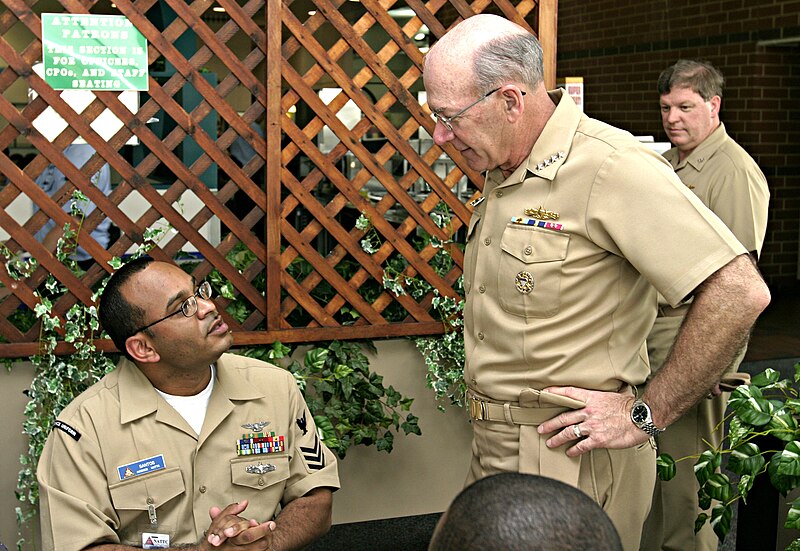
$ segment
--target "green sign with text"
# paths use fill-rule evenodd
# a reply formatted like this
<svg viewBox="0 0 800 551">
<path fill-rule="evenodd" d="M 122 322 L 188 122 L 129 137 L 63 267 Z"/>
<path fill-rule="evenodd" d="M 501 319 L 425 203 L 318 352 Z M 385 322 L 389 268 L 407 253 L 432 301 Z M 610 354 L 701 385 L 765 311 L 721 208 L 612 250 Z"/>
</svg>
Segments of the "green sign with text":
<svg viewBox="0 0 800 551">
<path fill-rule="evenodd" d="M 114 91 L 135 90 L 148 91 L 148 63 L 146 39 L 125 16 L 80 14 L 42 14 L 44 80 L 55 90 L 103 90 Z"/>
</svg>

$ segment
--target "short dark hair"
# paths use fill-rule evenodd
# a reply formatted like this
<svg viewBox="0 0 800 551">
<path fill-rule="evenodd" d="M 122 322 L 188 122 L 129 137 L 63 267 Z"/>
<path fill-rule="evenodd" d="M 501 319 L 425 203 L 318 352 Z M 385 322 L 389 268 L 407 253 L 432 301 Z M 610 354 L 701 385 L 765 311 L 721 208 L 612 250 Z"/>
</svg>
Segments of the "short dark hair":
<svg viewBox="0 0 800 551">
<path fill-rule="evenodd" d="M 484 551 L 491 549 L 541 551 L 573 551 L 590 549 L 594 551 L 622 551 L 622 546 L 618 533 L 602 508 L 583 492 L 560 481 L 537 475 L 514 473 L 500 473 L 477 481 L 463 490 L 453 501 L 438 525 L 428 551 Z"/>
<path fill-rule="evenodd" d="M 149 257 L 140 257 L 126 263 L 115 272 L 107 282 L 100 299 L 99 308 L 99 319 L 102 327 L 113 341 L 118 350 L 131 359 L 126 350 L 125 342 L 134 332 L 138 328 L 146 324 L 144 317 L 145 313 L 144 309 L 127 301 L 123 295 L 121 289 L 135 274 L 142 271 L 155 261 Z"/>
<path fill-rule="evenodd" d="M 660 74 L 657 85 L 659 96 L 667 94 L 675 87 L 683 87 L 691 89 L 707 101 L 716 96 L 722 97 L 724 81 L 723 74 L 709 62 L 703 61 L 682 59 L 666 69 Z"/>
</svg>

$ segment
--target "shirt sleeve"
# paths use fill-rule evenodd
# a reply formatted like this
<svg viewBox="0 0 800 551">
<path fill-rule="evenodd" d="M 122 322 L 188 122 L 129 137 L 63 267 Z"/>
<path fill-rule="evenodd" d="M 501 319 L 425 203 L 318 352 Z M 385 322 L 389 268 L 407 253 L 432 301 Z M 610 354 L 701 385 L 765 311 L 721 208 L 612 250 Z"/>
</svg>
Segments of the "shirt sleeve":
<svg viewBox="0 0 800 551">
<path fill-rule="evenodd" d="M 119 539 L 114 530 L 119 521 L 114 511 L 102 462 L 102 453 L 94 432 L 85 430 L 80 419 L 74 416 L 65 420 L 59 420 L 52 429 L 39 461 L 37 471 L 40 493 L 39 507 L 43 549 L 82 549 L 90 545 L 102 543 L 119 543 Z"/>
<path fill-rule="evenodd" d="M 304 399 L 293 378 L 289 375 L 287 380 L 290 408 L 295 420 L 292 425 L 292 446 L 290 462 L 290 476 L 285 489 L 282 501 L 284 505 L 318 487 L 328 487 L 334 490 L 340 487 L 337 462 L 335 456 L 324 444 L 318 434 L 317 427 Z"/>
<path fill-rule="evenodd" d="M 633 146 L 612 151 L 596 174 L 587 215 L 587 231 L 592 238 L 608 250 L 625 258 L 661 293 L 672 306 L 676 306 L 707 278 L 737 256 L 747 252 L 721 220 L 684 186 L 668 165 L 655 154 L 641 148 Z"/>
</svg>

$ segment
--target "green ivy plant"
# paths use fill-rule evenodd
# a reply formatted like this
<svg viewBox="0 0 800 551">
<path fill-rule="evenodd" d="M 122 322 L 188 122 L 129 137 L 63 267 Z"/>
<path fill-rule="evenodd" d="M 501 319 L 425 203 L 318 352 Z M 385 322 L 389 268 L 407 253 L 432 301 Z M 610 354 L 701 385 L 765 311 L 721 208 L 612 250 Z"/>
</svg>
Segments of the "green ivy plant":
<svg viewBox="0 0 800 551">
<path fill-rule="evenodd" d="M 463 275 L 454 286 L 459 298 L 443 296 L 425 280 L 405 275 L 408 266 L 402 258 L 393 263 L 389 262 L 384 270 L 383 287 L 397 296 L 408 294 L 417 300 L 432 293 L 431 305 L 443 324 L 444 330 L 442 334 L 410 337 L 421 354 L 426 366 L 426 383 L 434 392 L 436 400 L 458 407 L 464 407 L 467 387 L 462 375 L 465 358 L 463 334 L 463 314 L 464 302 Z M 439 250 L 431 263 L 439 275 L 444 275 L 452 269 L 454 263 L 448 247 L 458 245 L 451 239 L 445 242 L 424 233 L 418 247 L 423 248 L 429 244 Z M 371 255 L 380 249 L 381 242 L 380 237 L 365 214 L 361 213 L 356 223 L 356 228 L 365 232 L 361 242 L 362 249 Z M 445 203 L 440 203 L 430 214 L 438 227 L 451 229 L 450 234 L 452 238 L 452 215 Z M 437 409 L 444 411 L 445 407 L 440 404 Z"/>
<path fill-rule="evenodd" d="M 21 503 L 16 509 L 18 532 L 17 550 L 21 550 L 26 540 L 23 535 L 36 512 L 39 496 L 36 468 L 50 429 L 62 409 L 79 394 L 98 381 L 115 366 L 115 360 L 96 348 L 95 343 L 100 331 L 97 310 L 95 304 L 105 285 L 105 279 L 92 296 L 92 305 L 77 303 L 68 310 L 63 320 L 53 313 L 53 306 L 68 290 L 50 274 L 43 285 L 33 293 L 39 301 L 34 310 L 35 318 L 41 321 L 38 353 L 29 358 L 35 371 L 30 388 L 26 392 L 29 400 L 25 407 L 22 431 L 28 438 L 28 450 L 20 457 L 21 469 L 18 474 L 16 496 Z M 71 254 L 75 251 L 84 214 L 80 206 L 82 201 L 89 200 L 76 190 L 70 214 L 79 221 L 78 230 L 73 230 L 70 223 L 65 224 L 55 250 L 55 257 L 79 276 L 81 271 Z M 6 265 L 12 278 L 18 280 L 29 277 L 38 265 L 34 259 L 21 260 L 5 248 L 0 253 L 5 255 Z M 144 255 L 152 249 L 166 232 L 166 227 L 145 231 L 143 245 L 132 257 Z M 72 352 L 57 356 L 56 347 L 60 341 L 72 344 Z M 123 263 L 118 257 L 111 261 L 112 267 L 117 268 Z"/>
<path fill-rule="evenodd" d="M 269 348 L 256 348 L 244 350 L 241 354 L 281 365 L 291 372 L 303 393 L 311 413 L 326 445 L 340 457 L 344 458 L 348 449 L 354 445 L 375 445 L 378 451 L 392 452 L 395 434 L 402 430 L 405 435 L 413 434 L 421 435 L 417 417 L 409 410 L 414 399 L 404 397 L 391 386 L 384 386 L 382 376 L 370 370 L 368 358 L 363 353 L 362 346 L 376 352 L 371 342 L 363 343 L 334 341 L 329 343 L 318 343 L 305 352 L 302 361 L 292 358 L 293 349 L 277 341 Z"/>
<path fill-rule="evenodd" d="M 800 391 L 800 362 L 794 366 L 794 379 L 781 379 L 779 372 L 769 368 L 752 378 L 751 384 L 738 387 L 729 398 L 729 430 L 719 448 L 712 448 L 697 456 L 684 457 L 677 460 L 696 459 L 694 470 L 701 487 L 698 493 L 699 507 L 704 510 L 696 520 L 695 531 L 699 531 L 706 522 L 710 522 L 719 540 L 723 541 L 731 529 L 732 505 L 739 499 L 746 502 L 747 496 L 757 478 L 765 474 L 769 481 L 784 497 L 800 485 Z M 660 454 L 657 464 L 659 477 L 663 480 L 670 480 L 674 477 L 676 460 L 666 454 Z M 800 529 L 800 497 L 791 503 L 784 525 L 786 529 Z M 738 480 L 719 470 L 724 455 L 728 455 L 727 470 L 739 476 Z M 800 539 L 796 539 L 787 550 L 800 551 Z M 762 449 L 763 442 L 777 443 L 775 449 Z"/>
</svg>

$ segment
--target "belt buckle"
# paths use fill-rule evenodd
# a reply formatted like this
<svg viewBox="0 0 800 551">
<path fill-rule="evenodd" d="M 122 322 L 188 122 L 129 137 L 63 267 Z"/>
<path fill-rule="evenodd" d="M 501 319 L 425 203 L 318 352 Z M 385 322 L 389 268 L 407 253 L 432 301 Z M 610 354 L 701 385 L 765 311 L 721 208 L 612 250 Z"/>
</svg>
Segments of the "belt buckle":
<svg viewBox="0 0 800 551">
<path fill-rule="evenodd" d="M 473 420 L 483 420 L 488 419 L 486 402 L 485 402 L 472 395 L 470 403 L 470 413 Z"/>
</svg>

